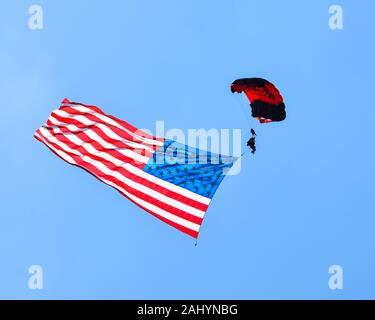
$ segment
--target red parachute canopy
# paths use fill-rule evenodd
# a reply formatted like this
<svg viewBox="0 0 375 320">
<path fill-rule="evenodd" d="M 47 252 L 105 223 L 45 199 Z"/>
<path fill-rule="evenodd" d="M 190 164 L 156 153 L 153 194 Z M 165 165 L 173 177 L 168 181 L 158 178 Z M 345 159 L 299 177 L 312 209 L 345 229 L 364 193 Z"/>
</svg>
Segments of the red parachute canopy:
<svg viewBox="0 0 375 320">
<path fill-rule="evenodd" d="M 261 78 L 244 78 L 235 80 L 231 85 L 231 91 L 234 92 L 240 93 L 244 92 L 249 99 L 252 110 L 252 116 L 258 119 L 261 123 L 265 123 L 277 121 L 282 121 L 286 118 L 285 105 L 282 97 L 278 89 L 273 84 L 266 80 Z"/>
</svg>

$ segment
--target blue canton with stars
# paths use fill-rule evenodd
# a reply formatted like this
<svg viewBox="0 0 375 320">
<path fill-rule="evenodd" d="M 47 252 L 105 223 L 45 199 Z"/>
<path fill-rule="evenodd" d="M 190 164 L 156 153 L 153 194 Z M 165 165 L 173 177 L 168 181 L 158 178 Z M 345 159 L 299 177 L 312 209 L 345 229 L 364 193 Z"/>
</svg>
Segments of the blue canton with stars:
<svg viewBox="0 0 375 320">
<path fill-rule="evenodd" d="M 156 151 L 145 166 L 144 171 L 152 175 L 176 185 L 208 198 L 212 198 L 217 189 L 224 177 L 226 172 L 232 167 L 237 158 L 212 153 L 184 145 L 172 140 L 166 140 L 163 146 Z"/>
</svg>

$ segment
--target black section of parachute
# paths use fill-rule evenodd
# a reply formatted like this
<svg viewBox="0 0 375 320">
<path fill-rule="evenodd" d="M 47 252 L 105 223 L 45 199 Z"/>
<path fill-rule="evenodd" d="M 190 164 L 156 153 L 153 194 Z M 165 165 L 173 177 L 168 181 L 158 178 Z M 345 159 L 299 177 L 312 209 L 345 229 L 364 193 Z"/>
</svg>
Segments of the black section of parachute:
<svg viewBox="0 0 375 320">
<path fill-rule="evenodd" d="M 261 78 L 240 78 L 242 79 L 238 79 L 233 82 L 232 85 L 249 86 L 261 87 L 265 85 L 267 83 L 271 83 L 265 79 Z M 235 91 L 232 86 L 231 90 L 233 94 Z"/>
<path fill-rule="evenodd" d="M 285 120 L 286 116 L 285 105 L 284 103 L 277 105 L 273 105 L 259 100 L 255 100 L 250 104 L 252 111 L 252 116 L 255 117 L 260 117 L 265 119 L 269 119 L 273 121 L 281 121 Z"/>
</svg>

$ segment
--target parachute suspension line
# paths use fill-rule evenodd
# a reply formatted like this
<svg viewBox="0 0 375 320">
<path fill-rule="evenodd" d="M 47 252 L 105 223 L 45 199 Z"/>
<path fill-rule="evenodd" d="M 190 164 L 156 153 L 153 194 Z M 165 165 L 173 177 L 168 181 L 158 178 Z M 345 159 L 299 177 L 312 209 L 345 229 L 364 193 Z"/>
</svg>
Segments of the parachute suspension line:
<svg viewBox="0 0 375 320">
<path fill-rule="evenodd" d="M 251 115 L 251 106 L 250 106 L 248 101 L 246 97 L 242 94 L 240 94 L 240 96 L 242 107 L 241 109 L 245 119 L 248 119 L 246 120 L 247 124 L 249 130 L 251 127 L 251 119 L 249 116 L 250 113 Z"/>
<path fill-rule="evenodd" d="M 252 137 L 247 141 L 247 147 L 249 147 L 252 149 L 252 153 L 254 154 L 256 149 L 255 146 L 255 137 L 256 133 L 252 127 L 252 121 L 250 117 L 249 116 L 249 112 L 251 115 L 251 106 L 245 96 L 241 94 L 240 96 L 242 108 L 240 109 L 243 109 L 242 112 L 244 114 L 244 118 L 247 119 L 247 124 L 248 130 L 252 133 Z M 249 149 L 246 149 L 241 155 L 241 159 L 243 156 Z"/>
</svg>

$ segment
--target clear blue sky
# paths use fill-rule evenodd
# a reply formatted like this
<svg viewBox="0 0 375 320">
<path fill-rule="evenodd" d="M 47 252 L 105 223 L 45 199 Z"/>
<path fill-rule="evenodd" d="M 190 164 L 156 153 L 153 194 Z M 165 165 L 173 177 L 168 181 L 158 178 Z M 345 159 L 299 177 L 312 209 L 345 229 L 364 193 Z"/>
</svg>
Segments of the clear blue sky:
<svg viewBox="0 0 375 320">
<path fill-rule="evenodd" d="M 33 31 L 28 28 L 28 8 L 34 1 L 8 0 L 1 5 L 0 93 L 2 115 L 0 128 L 2 181 L 0 185 L 0 298 L 280 298 L 375 298 L 374 133 L 374 25 L 375 1 L 276 1 L 237 0 L 233 1 L 113 1 L 37 1 L 44 8 L 44 30 Z M 206 216 L 197 248 L 192 239 L 160 222 L 84 171 L 66 164 L 33 138 L 34 132 L 63 98 L 93 104 L 139 127 L 154 128 L 156 120 L 165 120 L 167 128 L 241 128 L 244 141 L 250 124 L 240 96 L 230 94 L 229 85 L 234 78 L 260 76 L 274 81 L 282 92 L 287 105 L 288 118 L 284 123 L 260 127 L 257 152 L 255 158 L 245 157 L 240 175 L 226 178 L 220 187 Z M 344 7 L 344 31 L 333 31 L 328 28 L 328 6 L 338 3 Z M 335 263 L 344 268 L 344 291 L 333 291 L 328 288 L 328 267 Z M 44 272 L 44 289 L 36 292 L 28 288 L 28 267 L 35 264 L 42 265 Z"/>
</svg>

